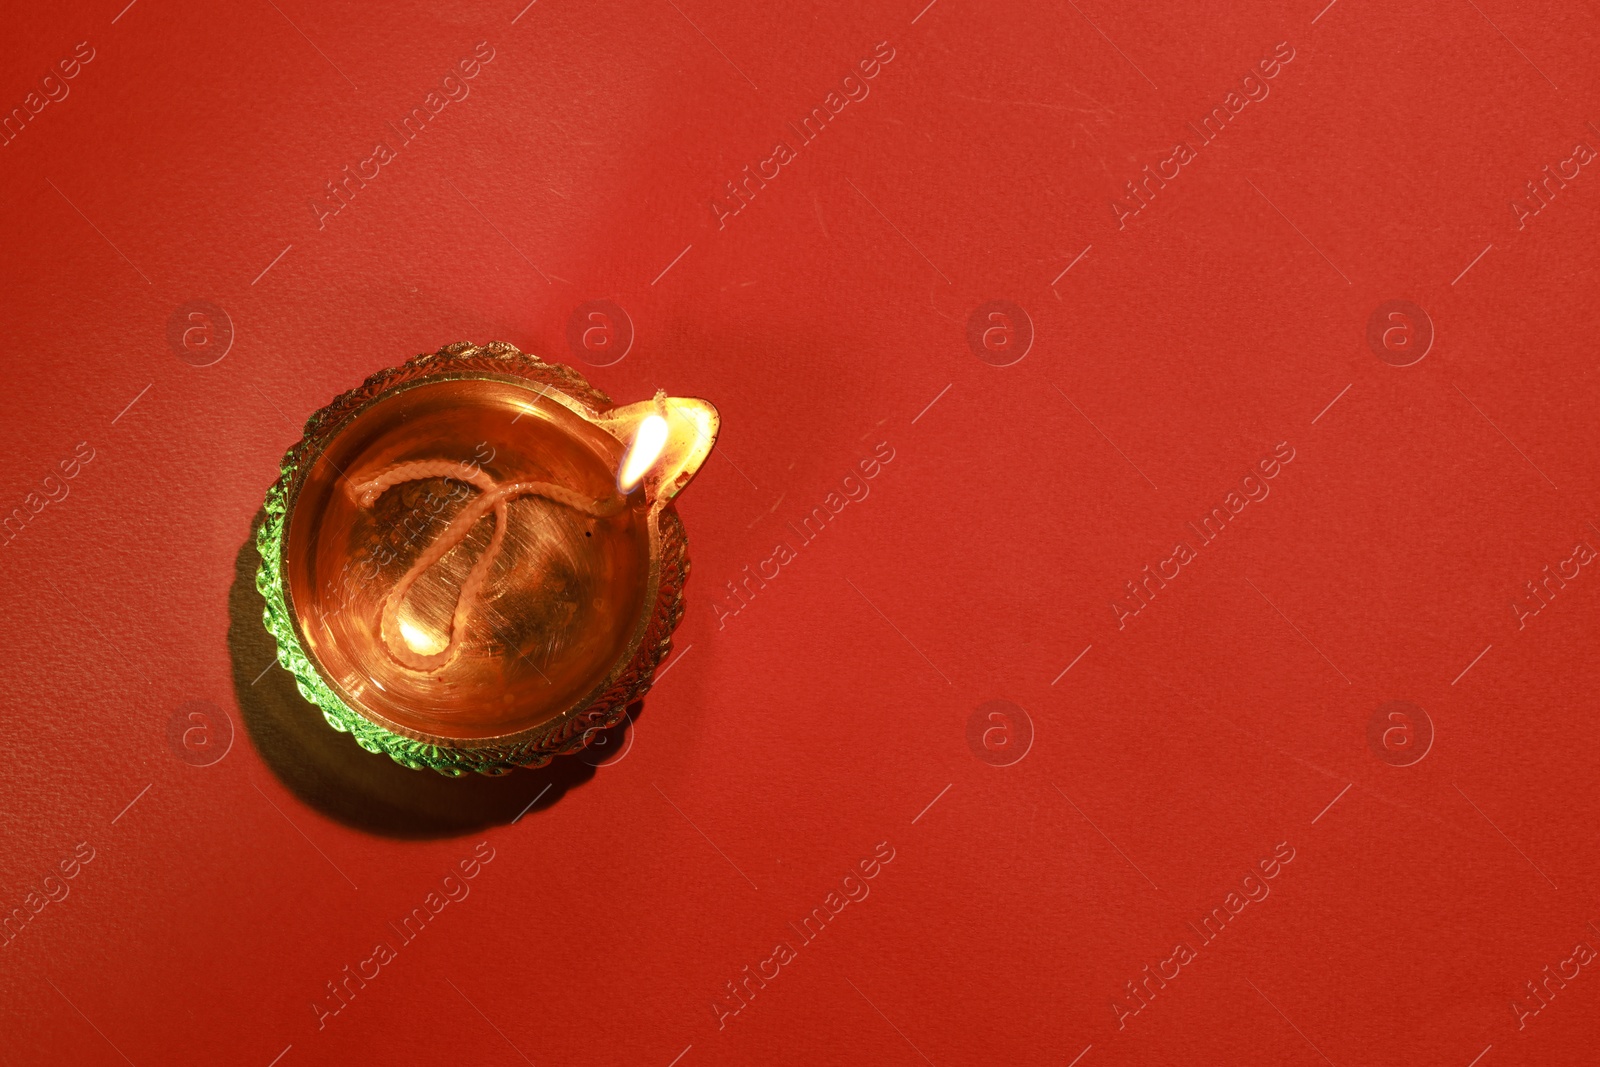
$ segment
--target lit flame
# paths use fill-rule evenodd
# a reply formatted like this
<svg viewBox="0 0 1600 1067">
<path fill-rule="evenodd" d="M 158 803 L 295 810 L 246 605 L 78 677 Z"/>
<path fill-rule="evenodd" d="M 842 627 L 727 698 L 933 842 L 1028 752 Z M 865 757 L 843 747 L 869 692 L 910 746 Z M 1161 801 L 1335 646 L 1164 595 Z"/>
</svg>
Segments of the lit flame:
<svg viewBox="0 0 1600 1067">
<path fill-rule="evenodd" d="M 624 493 L 631 491 L 660 457 L 666 446 L 669 434 L 667 420 L 658 414 L 651 414 L 642 420 L 623 463 L 619 477 L 619 488 Z"/>
<path fill-rule="evenodd" d="M 710 454 L 717 436 L 720 422 L 716 409 L 706 401 L 690 397 L 671 397 L 659 390 L 653 399 L 610 409 L 589 417 L 625 446 L 616 474 L 618 492 L 623 496 L 642 489 L 652 506 L 665 506 L 685 487 Z"/>
</svg>

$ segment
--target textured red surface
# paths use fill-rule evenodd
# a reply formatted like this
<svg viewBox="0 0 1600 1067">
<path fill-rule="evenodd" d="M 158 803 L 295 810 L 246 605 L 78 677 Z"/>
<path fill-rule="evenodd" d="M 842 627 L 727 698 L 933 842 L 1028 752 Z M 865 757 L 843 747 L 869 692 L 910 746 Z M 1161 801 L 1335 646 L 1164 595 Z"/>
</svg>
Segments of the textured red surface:
<svg viewBox="0 0 1600 1067">
<path fill-rule="evenodd" d="M 0 152 L 5 219 L 0 570 L 8 683 L 0 900 L 13 925 L 0 948 L 0 1060 L 8 1063 L 961 1064 L 1570 1064 L 1594 1062 L 1600 988 L 1585 945 L 1600 946 L 1595 768 L 1600 574 L 1583 562 L 1598 545 L 1596 325 L 1596 13 L 1585 4 L 1476 0 L 1216 5 L 639 3 L 191 4 L 98 2 L 9 9 L 0 105 L 23 108 Z M 578 366 L 620 400 L 666 390 L 713 399 L 725 420 L 719 452 L 681 503 L 695 565 L 677 651 L 612 763 L 459 783 L 402 770 L 325 729 L 295 696 L 259 628 L 250 532 L 265 489 L 304 416 L 375 369 L 454 340 L 500 339 Z M 568 346 L 573 309 L 604 298 L 627 313 L 634 342 L 614 366 L 588 367 Z M 1368 319 L 1390 299 L 1421 307 L 1436 334 L 1423 360 L 1397 368 L 1420 319 Z M 1122 628 L 1112 603 L 1147 566 L 1172 576 Z M 346 168 L 368 175 L 339 210 L 310 206 Z M 1232 494 L 1242 508 L 1209 543 L 1188 527 Z M 726 186 L 748 166 L 770 176 L 736 214 Z M 408 942 L 392 927 L 433 893 L 439 912 Z M 809 944 L 790 924 L 830 903 L 842 909 Z M 809 144 L 789 125 L 831 103 L 840 109 Z M 814 541 L 795 532 L 813 507 L 832 508 Z M 1213 941 L 1195 929 L 1214 907 L 1229 921 Z M 1228 124 L 1207 142 L 1201 120 L 1216 106 Z M 1551 567 L 1545 606 L 1524 587 Z"/>
</svg>

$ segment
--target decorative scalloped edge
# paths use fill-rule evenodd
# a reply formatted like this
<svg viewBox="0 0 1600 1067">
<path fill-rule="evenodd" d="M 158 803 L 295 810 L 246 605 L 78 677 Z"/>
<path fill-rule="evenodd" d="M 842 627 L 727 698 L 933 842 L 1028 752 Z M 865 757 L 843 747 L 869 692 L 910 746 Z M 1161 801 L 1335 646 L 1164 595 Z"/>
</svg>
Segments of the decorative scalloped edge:
<svg viewBox="0 0 1600 1067">
<path fill-rule="evenodd" d="M 366 751 L 385 754 L 403 766 L 457 776 L 469 770 L 484 775 L 502 775 L 517 767 L 543 767 L 555 756 L 585 749 L 595 733 L 621 723 L 627 706 L 650 690 L 655 671 L 671 649 L 671 636 L 684 614 L 684 589 L 690 569 L 685 529 L 671 504 L 658 513 L 656 534 L 660 552 L 658 593 L 650 621 L 633 658 L 611 686 L 584 707 L 503 745 L 460 747 L 439 746 L 402 735 L 369 720 L 350 707 L 328 685 L 302 648 L 288 604 L 283 577 L 283 544 L 288 503 L 303 465 L 319 450 L 318 439 L 371 399 L 399 384 L 447 371 L 504 373 L 544 383 L 597 410 L 612 407 L 612 400 L 569 366 L 548 363 L 503 341 L 480 346 L 461 341 L 376 373 L 307 418 L 302 439 L 285 453 L 278 480 L 266 492 L 265 519 L 256 536 L 261 561 L 255 583 L 265 602 L 262 622 L 277 644 L 279 663 L 292 675 L 302 696 L 321 711 L 331 728 L 350 734 Z"/>
</svg>

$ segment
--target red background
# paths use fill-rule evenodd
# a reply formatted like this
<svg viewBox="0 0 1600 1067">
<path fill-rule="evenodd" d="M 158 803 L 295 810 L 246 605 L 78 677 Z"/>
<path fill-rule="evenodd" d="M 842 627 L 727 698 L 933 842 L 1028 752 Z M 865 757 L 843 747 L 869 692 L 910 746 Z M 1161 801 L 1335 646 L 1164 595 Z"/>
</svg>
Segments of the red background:
<svg viewBox="0 0 1600 1067">
<path fill-rule="evenodd" d="M 1519 631 L 1511 599 L 1597 532 L 1596 242 L 1600 177 L 1588 166 L 1520 229 L 1510 202 L 1582 142 L 1599 149 L 1593 5 L 1489 0 L 1188 5 L 900 3 L 741 5 L 693 1 L 379 4 L 95 2 L 8 10 L 0 106 L 15 107 L 83 40 L 95 56 L 0 154 L 5 217 L 2 513 L 20 505 L 82 440 L 95 458 L 0 551 L 8 689 L 0 905 L 17 908 L 81 841 L 95 856 L 0 952 L 0 1061 L 20 1063 L 934 1063 L 1540 1064 L 1593 1062 L 1600 980 L 1586 968 L 1520 1028 L 1511 1001 L 1583 941 L 1599 945 L 1595 702 L 1600 579 L 1587 567 Z M 694 562 L 689 612 L 620 759 L 460 783 L 400 769 L 325 728 L 295 695 L 260 627 L 250 530 L 303 417 L 377 368 L 460 339 L 500 339 L 575 365 L 623 402 L 663 389 L 713 399 L 724 417 L 719 451 L 681 502 Z M 1282 440 L 1296 458 L 1126 629 L 1108 604 Z M 710 202 L 885 40 L 895 54 L 822 135 L 720 230 Z M 1110 1004 L 1281 841 L 1296 858 L 1123 1029 Z M 312 1002 L 483 841 L 495 857 L 421 935 L 320 1029 Z M 1295 58 L 1125 227 L 1110 203 L 1283 40 Z M 896 858 L 722 1029 L 711 1003 L 884 840 Z M 484 40 L 495 57 L 342 211 L 321 221 L 308 206 Z M 743 611 L 720 621 L 713 605 L 882 441 L 895 458 Z M 568 315 L 599 297 L 624 307 L 637 335 L 625 360 L 589 368 L 567 348 Z M 1368 348 L 1367 318 L 1390 298 L 1420 304 L 1437 333 L 1426 359 L 1397 369 Z M 1022 307 L 1037 336 L 1021 362 L 996 368 L 968 347 L 967 318 L 989 299 Z M 995 698 L 1026 708 L 1035 738 L 1021 762 L 995 767 L 968 747 L 968 718 Z M 1369 744 L 1368 721 L 1391 699 L 1423 707 L 1437 736 L 1422 762 L 1397 768 Z M 201 368 L 168 341 L 168 319 L 192 299 L 223 308 L 235 333 L 225 359 Z M 209 767 L 181 760 L 168 727 L 190 701 L 209 701 L 233 745 Z"/>
</svg>

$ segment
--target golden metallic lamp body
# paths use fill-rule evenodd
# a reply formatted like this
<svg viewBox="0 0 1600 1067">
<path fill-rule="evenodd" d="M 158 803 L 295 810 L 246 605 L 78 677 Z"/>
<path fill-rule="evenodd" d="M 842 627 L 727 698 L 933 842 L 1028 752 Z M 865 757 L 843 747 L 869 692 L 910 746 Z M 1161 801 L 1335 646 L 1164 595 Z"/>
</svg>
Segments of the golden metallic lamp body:
<svg viewBox="0 0 1600 1067">
<path fill-rule="evenodd" d="M 620 407 L 573 370 L 495 342 L 482 347 L 461 342 L 378 373 L 310 417 L 267 497 L 257 580 L 280 661 L 333 727 L 408 767 L 498 774 L 583 748 L 647 691 L 682 615 L 687 539 L 672 502 L 710 454 L 718 431 L 718 413 L 704 400 L 664 396 Z"/>
</svg>

